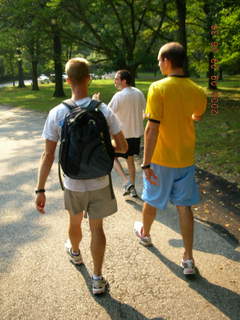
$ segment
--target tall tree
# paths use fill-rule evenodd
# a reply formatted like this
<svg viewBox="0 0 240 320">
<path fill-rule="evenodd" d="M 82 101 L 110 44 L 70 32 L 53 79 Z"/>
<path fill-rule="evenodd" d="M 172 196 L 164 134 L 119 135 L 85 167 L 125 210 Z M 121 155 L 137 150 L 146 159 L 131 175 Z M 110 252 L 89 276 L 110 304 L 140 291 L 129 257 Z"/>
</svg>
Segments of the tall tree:
<svg viewBox="0 0 240 320">
<path fill-rule="evenodd" d="M 17 48 L 17 59 L 18 75 L 18 87 L 20 88 L 24 88 L 25 86 L 24 79 L 23 68 L 22 51 L 20 48 Z"/>
<path fill-rule="evenodd" d="M 178 41 L 182 44 L 185 49 L 186 53 L 186 57 L 184 67 L 185 74 L 188 75 L 188 65 L 187 46 L 187 39 L 185 21 L 186 23 L 186 0 L 175 0 L 177 10 L 178 22 L 179 29 L 178 30 Z"/>
<path fill-rule="evenodd" d="M 39 54 L 39 43 L 38 39 L 34 39 L 29 45 L 29 52 L 31 57 L 32 73 L 32 90 L 36 90 L 35 91 L 39 90 L 38 81 L 38 72 Z"/>
<path fill-rule="evenodd" d="M 45 55 L 44 51 L 46 47 L 45 43 L 50 44 L 50 39 L 52 39 L 52 55 L 55 65 L 55 79 L 56 77 L 54 96 L 58 96 L 60 97 L 64 96 L 62 75 L 61 46 L 61 34 L 59 26 L 61 25 L 64 14 L 63 12 L 59 13 L 57 9 L 47 5 L 48 1 L 46 0 L 31 1 L 27 0 L 2 0 L 0 3 L 0 16 L 6 18 L 1 20 L 1 24 L 7 32 L 10 28 L 15 28 L 20 36 L 16 43 L 20 43 L 22 48 L 24 48 L 25 56 L 31 62 L 32 68 L 32 90 L 38 90 L 37 75 L 38 77 L 38 65 L 41 57 Z M 23 56 L 19 56 L 18 60 L 19 73 L 22 78 L 23 76 L 23 70 L 22 66 Z M 52 23 L 52 21 L 57 21 L 57 24 Z M 47 57 L 49 60 L 51 57 Z"/>
<path fill-rule="evenodd" d="M 211 0 L 205 0 L 204 2 L 203 9 L 206 15 L 206 32 L 207 38 L 209 42 L 208 59 L 208 88 L 212 90 L 216 90 L 217 88 L 217 81 L 215 80 L 217 76 L 217 73 L 215 59 L 215 55 L 214 55 L 218 49 L 218 44 L 214 39 L 214 32 L 217 25 L 216 22 L 216 6 L 215 1 Z"/>
<path fill-rule="evenodd" d="M 4 68 L 4 72 L 2 76 L 4 80 L 13 80 L 13 84 L 15 87 L 15 79 L 17 71 L 16 68 L 16 54 L 15 45 L 16 39 L 14 39 L 10 33 L 2 32 L 0 34 L 0 56 L 2 56 L 3 60 Z"/>
<path fill-rule="evenodd" d="M 240 31 L 239 33 L 240 27 L 240 5 L 236 2 L 232 3 L 229 0 L 224 6 L 224 7 L 219 13 L 218 34 L 218 39 L 220 42 L 219 61 L 220 69 L 226 70 L 228 74 L 240 74 Z"/>
<path fill-rule="evenodd" d="M 65 95 L 63 88 L 62 69 L 62 49 L 60 31 L 57 19 L 53 18 L 51 20 L 51 27 L 53 39 L 53 53 L 55 72 L 55 87 L 54 96 L 57 97 L 64 97 Z"/>
<path fill-rule="evenodd" d="M 57 5 L 68 12 L 71 17 L 72 23 L 65 29 L 65 33 L 77 41 L 82 45 L 98 52 L 104 55 L 111 62 L 114 69 L 129 68 L 134 78 L 138 67 L 142 63 L 154 44 L 158 39 L 165 16 L 167 5 L 167 1 L 147 0 L 132 1 L 126 0 L 100 0 L 96 1 L 84 0 L 52 0 L 51 3 Z"/>
<path fill-rule="evenodd" d="M 67 22 L 64 11 L 56 7 L 51 5 L 51 1 L 45 0 L 40 0 L 40 6 L 42 10 L 43 14 L 43 20 L 46 25 L 46 32 L 51 36 L 52 42 L 52 49 L 53 47 L 52 54 L 54 63 L 55 79 L 55 88 L 53 96 L 56 97 L 64 97 L 65 95 L 63 87 L 62 68 L 62 42 L 61 25 Z"/>
<path fill-rule="evenodd" d="M 217 42 L 215 33 L 217 33 L 215 29 L 217 24 L 219 3 L 213 0 L 201 0 L 189 2 L 187 7 L 188 13 L 186 23 L 188 34 L 188 49 L 190 61 L 191 62 L 190 66 L 198 73 L 206 72 L 208 79 L 208 85 L 209 89 L 215 90 L 217 87 L 217 78 L 218 68 L 216 56 L 217 56 L 219 43 Z"/>
</svg>

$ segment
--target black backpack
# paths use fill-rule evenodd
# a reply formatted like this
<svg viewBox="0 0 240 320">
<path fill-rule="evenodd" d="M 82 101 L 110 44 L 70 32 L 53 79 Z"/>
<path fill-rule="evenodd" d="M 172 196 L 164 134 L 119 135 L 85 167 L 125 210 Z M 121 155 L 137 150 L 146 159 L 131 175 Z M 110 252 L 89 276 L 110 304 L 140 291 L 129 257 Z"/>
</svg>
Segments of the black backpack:
<svg viewBox="0 0 240 320">
<path fill-rule="evenodd" d="M 59 168 L 60 170 L 60 165 L 65 175 L 73 179 L 91 179 L 101 177 L 110 174 L 113 167 L 114 157 L 114 150 L 112 145 L 107 122 L 104 115 L 99 109 L 101 101 L 91 100 L 91 101 L 87 108 L 82 108 L 77 105 L 71 100 L 66 100 L 62 103 L 68 107 L 70 112 L 65 117 L 63 126 L 61 132 L 61 136 L 59 152 Z"/>
</svg>

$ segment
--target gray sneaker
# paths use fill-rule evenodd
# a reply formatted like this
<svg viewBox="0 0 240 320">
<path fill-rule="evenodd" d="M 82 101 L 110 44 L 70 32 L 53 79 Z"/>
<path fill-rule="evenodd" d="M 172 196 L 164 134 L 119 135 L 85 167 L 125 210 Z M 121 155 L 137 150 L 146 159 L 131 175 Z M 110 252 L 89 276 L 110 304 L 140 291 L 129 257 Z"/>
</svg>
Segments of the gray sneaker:
<svg viewBox="0 0 240 320">
<path fill-rule="evenodd" d="M 72 253 L 72 249 L 70 240 L 68 239 L 65 243 L 65 247 L 66 251 L 69 256 L 69 259 L 73 264 L 77 265 L 79 265 L 83 264 L 83 261 L 80 250 L 79 249 L 79 254 L 76 254 L 78 255 Z"/>
<path fill-rule="evenodd" d="M 136 190 L 134 185 L 131 186 L 129 192 L 130 190 L 130 196 L 135 198 L 138 197 Z"/>
<path fill-rule="evenodd" d="M 191 275 L 195 275 L 196 273 L 195 264 L 194 266 L 194 261 L 189 259 L 190 260 L 182 260 L 180 265 L 183 269 L 183 274 L 187 276 Z"/>
<path fill-rule="evenodd" d="M 127 183 L 123 185 L 123 191 L 124 189 L 123 194 L 123 196 L 130 195 L 130 189 L 135 187 L 133 186 L 134 185 L 130 183 L 132 182 L 127 182 Z"/>
<path fill-rule="evenodd" d="M 109 287 L 109 285 L 107 281 L 102 277 L 101 279 L 95 280 L 92 278 L 92 293 L 95 295 L 101 294 L 105 292 Z"/>
<path fill-rule="evenodd" d="M 151 239 L 151 237 L 149 236 L 142 236 L 141 234 L 143 225 L 142 222 L 138 221 L 137 220 L 134 224 L 134 232 L 138 239 L 139 239 L 139 243 L 143 245 L 144 246 L 149 247 L 153 245 Z"/>
</svg>

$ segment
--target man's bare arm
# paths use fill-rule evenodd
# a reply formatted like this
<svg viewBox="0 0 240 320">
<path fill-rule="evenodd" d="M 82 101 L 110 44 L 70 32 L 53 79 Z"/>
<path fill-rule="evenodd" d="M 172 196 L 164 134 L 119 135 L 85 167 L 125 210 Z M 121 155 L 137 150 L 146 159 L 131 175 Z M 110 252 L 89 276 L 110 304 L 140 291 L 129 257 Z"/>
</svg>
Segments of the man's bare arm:
<svg viewBox="0 0 240 320">
<path fill-rule="evenodd" d="M 38 179 L 36 188 L 37 190 L 45 188 L 45 184 L 47 180 L 49 174 L 53 163 L 54 162 L 55 152 L 57 144 L 57 142 L 46 140 L 45 143 L 45 149 L 41 157 L 40 162 L 38 173 Z M 37 210 L 41 213 L 45 213 L 44 209 L 46 201 L 46 198 L 44 193 L 38 193 L 35 201 Z"/>
<path fill-rule="evenodd" d="M 153 154 L 156 144 L 158 136 L 160 123 L 151 121 L 148 121 L 144 132 L 144 148 L 143 165 L 149 165 L 151 162 Z M 144 169 L 144 172 L 147 180 L 152 184 L 158 185 L 157 178 L 157 177 L 151 167 L 146 169 Z"/>
<path fill-rule="evenodd" d="M 112 143 L 116 153 L 126 153 L 128 149 L 128 144 L 121 130 L 120 132 L 115 135 L 112 135 Z"/>
<path fill-rule="evenodd" d="M 159 126 L 160 124 L 156 122 L 148 121 L 144 132 L 144 151 L 143 164 L 145 165 L 150 163 L 152 158 L 152 157 L 156 144 L 159 131 Z"/>
</svg>

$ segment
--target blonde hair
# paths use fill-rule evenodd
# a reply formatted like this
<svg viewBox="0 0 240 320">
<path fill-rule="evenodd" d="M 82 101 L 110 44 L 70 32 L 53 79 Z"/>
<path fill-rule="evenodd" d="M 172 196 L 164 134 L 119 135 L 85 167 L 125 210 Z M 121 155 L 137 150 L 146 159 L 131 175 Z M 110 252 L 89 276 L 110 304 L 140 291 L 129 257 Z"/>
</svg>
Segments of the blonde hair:
<svg viewBox="0 0 240 320">
<path fill-rule="evenodd" d="M 65 71 L 69 79 L 75 82 L 82 82 L 82 80 L 89 76 L 89 63 L 86 59 L 78 57 L 77 58 L 73 58 L 69 60 L 66 64 L 65 69 Z"/>
</svg>

